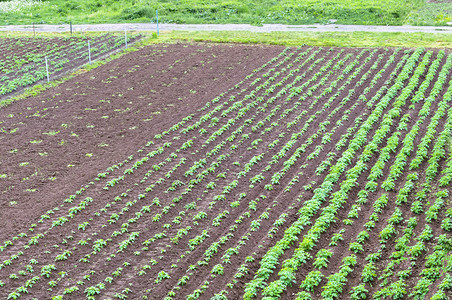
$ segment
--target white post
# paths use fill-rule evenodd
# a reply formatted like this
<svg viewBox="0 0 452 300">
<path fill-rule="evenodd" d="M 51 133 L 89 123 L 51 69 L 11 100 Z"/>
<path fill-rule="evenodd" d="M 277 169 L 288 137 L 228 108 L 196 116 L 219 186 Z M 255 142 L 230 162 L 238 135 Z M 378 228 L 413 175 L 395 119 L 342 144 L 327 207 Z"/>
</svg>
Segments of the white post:
<svg viewBox="0 0 452 300">
<path fill-rule="evenodd" d="M 46 73 L 47 77 L 47 82 L 51 81 L 49 80 L 49 76 L 48 63 L 47 56 L 45 56 Z"/>
<path fill-rule="evenodd" d="M 128 48 L 127 37 L 127 31 L 125 28 L 125 48 L 127 49 Z"/>
<path fill-rule="evenodd" d="M 90 42 L 88 39 L 88 45 L 89 59 L 89 64 L 93 63 L 91 61 L 91 53 L 90 46 Z"/>
</svg>

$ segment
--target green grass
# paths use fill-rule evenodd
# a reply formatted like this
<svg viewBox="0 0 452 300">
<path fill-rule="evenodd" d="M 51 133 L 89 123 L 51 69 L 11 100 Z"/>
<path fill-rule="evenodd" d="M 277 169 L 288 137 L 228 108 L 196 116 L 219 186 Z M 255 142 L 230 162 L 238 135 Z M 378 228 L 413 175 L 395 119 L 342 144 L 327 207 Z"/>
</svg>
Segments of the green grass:
<svg viewBox="0 0 452 300">
<path fill-rule="evenodd" d="M 452 35 L 445 33 L 409 33 L 372 32 L 282 32 L 260 33 L 244 31 L 161 31 L 157 40 L 155 32 L 139 32 L 146 37 L 125 51 L 134 51 L 143 46 L 158 43 L 173 43 L 178 41 L 199 42 L 232 43 L 257 44 L 295 46 L 305 44 L 313 46 L 356 47 L 395 47 L 414 48 L 418 47 L 433 48 L 452 48 Z M 28 37 L 33 36 L 33 33 L 27 32 L 0 32 L 0 39 L 3 37 Z M 69 36 L 69 33 L 58 33 L 40 32 L 36 34 L 36 38 L 45 38 Z M 85 32 L 72 35 L 76 37 L 90 36 L 94 37 L 106 33 L 104 32 Z M 86 66 L 86 68 L 90 68 L 94 66 Z"/>
<path fill-rule="evenodd" d="M 448 0 L 436 0 L 436 3 L 428 3 L 417 10 L 409 14 L 407 18 L 407 23 L 415 25 L 428 25 L 443 26 L 452 21 L 452 3 Z"/>
<path fill-rule="evenodd" d="M 418 47 L 435 48 L 452 48 L 452 35 L 441 33 L 428 34 L 424 33 L 395 33 L 373 32 L 283 32 L 261 33 L 254 33 L 243 31 L 236 32 L 226 31 L 207 32 L 207 31 L 174 31 L 161 34 L 159 39 L 163 41 L 174 41 L 176 40 L 201 42 L 205 41 L 225 43 L 267 44 L 293 46 L 304 44 L 315 46 L 356 47 L 397 47 L 414 48 Z"/>
<path fill-rule="evenodd" d="M 334 19 L 341 24 L 359 24 L 402 25 L 407 19 L 408 15 L 424 5 L 426 0 L 286 0 L 277 1 L 273 0 L 140 0 L 47 0 L 41 5 L 25 9 L 19 12 L 0 13 L 0 25 L 40 23 L 57 24 L 73 22 L 79 23 L 155 22 L 155 10 L 159 9 L 159 21 L 167 23 L 244 23 L 258 25 L 265 23 L 301 24 L 327 23 Z"/>
</svg>

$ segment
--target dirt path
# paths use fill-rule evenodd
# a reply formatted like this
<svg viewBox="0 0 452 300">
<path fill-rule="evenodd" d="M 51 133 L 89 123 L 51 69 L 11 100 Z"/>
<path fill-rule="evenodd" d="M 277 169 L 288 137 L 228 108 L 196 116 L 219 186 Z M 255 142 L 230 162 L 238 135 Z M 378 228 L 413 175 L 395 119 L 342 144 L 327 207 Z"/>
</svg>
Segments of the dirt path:
<svg viewBox="0 0 452 300">
<path fill-rule="evenodd" d="M 159 31 L 171 31 L 175 30 L 186 31 L 249 31 L 253 32 L 296 31 L 327 32 L 347 32 L 354 31 L 377 32 L 413 32 L 436 33 L 452 33 L 452 27 L 440 27 L 406 26 L 379 26 L 357 25 L 338 25 L 334 24 L 324 25 L 293 25 L 271 24 L 265 24 L 259 27 L 246 24 L 159 24 Z M 156 24 L 148 23 L 125 23 L 121 24 L 106 24 L 84 25 L 73 25 L 73 31 L 122 31 L 125 29 L 130 30 L 145 31 L 147 30 L 154 31 L 158 30 Z M 69 24 L 63 25 L 35 25 L 36 32 L 63 32 L 70 31 Z M 8 26 L 0 26 L 0 31 L 32 31 L 33 27 L 29 25 L 12 25 Z"/>
</svg>

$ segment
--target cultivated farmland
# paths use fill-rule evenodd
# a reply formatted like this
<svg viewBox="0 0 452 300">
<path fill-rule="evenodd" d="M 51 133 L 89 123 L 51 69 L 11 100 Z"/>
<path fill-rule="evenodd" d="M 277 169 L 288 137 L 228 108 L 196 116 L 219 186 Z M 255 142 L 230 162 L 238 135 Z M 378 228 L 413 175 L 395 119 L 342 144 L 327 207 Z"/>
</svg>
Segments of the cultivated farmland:
<svg viewBox="0 0 452 300">
<path fill-rule="evenodd" d="M 33 98 L 15 102 L 0 111 L 2 170 L 1 180 L 0 243 L 0 297 L 11 299 L 304 299 L 450 299 L 452 286 L 452 209 L 449 184 L 452 179 L 451 131 L 452 127 L 452 54 L 425 49 L 359 49 L 303 47 L 291 48 L 231 45 L 173 44 L 147 47 L 72 79 Z"/>
<path fill-rule="evenodd" d="M 47 62 L 49 74 L 49 79 L 73 69 L 89 62 L 88 40 L 90 43 L 91 59 L 93 60 L 102 56 L 125 44 L 125 36 L 115 36 L 108 34 L 89 37 L 84 36 L 78 37 L 64 37 L 60 38 L 54 37 L 22 38 L 2 38 L 2 42 L 0 45 L 0 99 L 33 84 L 41 80 L 45 80 L 47 75 L 45 58 Z M 129 34 L 128 43 L 136 40 L 138 36 Z"/>
</svg>

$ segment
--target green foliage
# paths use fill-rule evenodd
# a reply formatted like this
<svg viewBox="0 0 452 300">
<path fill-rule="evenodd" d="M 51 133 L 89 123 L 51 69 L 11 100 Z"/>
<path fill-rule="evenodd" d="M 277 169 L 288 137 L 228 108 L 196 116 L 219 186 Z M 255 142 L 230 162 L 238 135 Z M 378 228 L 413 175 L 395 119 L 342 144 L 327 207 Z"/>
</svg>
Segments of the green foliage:
<svg viewBox="0 0 452 300">
<path fill-rule="evenodd" d="M 349 250 L 355 253 L 360 253 L 364 251 L 363 246 L 360 244 L 356 242 L 352 242 L 351 244 L 350 242 Z"/>
<path fill-rule="evenodd" d="M 159 272 L 156 279 L 155 278 L 155 283 L 159 283 L 164 280 L 170 278 L 170 276 L 167 272 L 163 271 L 162 271 L 160 272 Z"/>
<path fill-rule="evenodd" d="M 351 300 L 355 300 L 366 299 L 367 297 L 368 290 L 366 289 L 364 284 L 360 284 L 360 285 L 353 287 L 351 291 L 350 292 L 350 298 Z"/>
<path fill-rule="evenodd" d="M 377 276 L 376 271 L 376 266 L 371 262 L 367 264 L 366 264 L 363 269 L 361 278 L 364 283 L 373 281 L 376 277 Z"/>
<path fill-rule="evenodd" d="M 306 276 L 305 280 L 301 283 L 300 288 L 307 290 L 305 291 L 310 291 L 312 292 L 316 286 L 318 286 L 322 280 L 322 279 L 324 276 L 320 271 L 314 270 L 313 270 Z"/>
<path fill-rule="evenodd" d="M 212 275 L 214 276 L 215 274 L 222 275 L 224 274 L 224 267 L 220 264 L 218 264 L 214 266 L 211 271 Z"/>
<path fill-rule="evenodd" d="M 342 24 L 362 24 L 401 25 L 411 12 L 423 6 L 424 2 L 419 0 L 408 0 L 404 1 L 390 0 L 373 1 L 367 0 L 360 1 L 359 4 L 351 0 L 333 0 L 326 2 L 319 0 L 304 0 L 300 1 L 292 0 L 275 1 L 263 0 L 257 4 L 250 0 L 240 1 L 236 0 L 220 1 L 211 0 L 207 1 L 198 0 L 182 1 L 139 1 L 125 0 L 115 1 L 109 0 L 102 2 L 98 0 L 80 0 L 70 1 L 48 0 L 39 5 L 33 6 L 25 10 L 1 15 L 0 25 L 7 23 L 22 23 L 29 24 L 33 21 L 37 23 L 42 22 L 57 24 L 71 20 L 75 23 L 89 23 L 144 22 L 156 22 L 156 10 L 159 9 L 159 22 L 170 23 L 242 23 L 258 25 L 265 23 L 301 24 L 326 23 L 333 19 Z M 450 16 L 444 11 L 444 17 L 440 17 L 440 13 L 445 10 L 438 9 L 442 4 L 435 6 L 429 5 L 426 11 L 430 11 L 428 20 L 434 20 L 439 18 L 440 25 Z M 423 11 L 411 14 L 411 20 L 418 20 L 417 16 Z"/>
<path fill-rule="evenodd" d="M 325 267 L 325 269 L 328 265 L 328 259 L 334 254 L 329 250 L 325 249 L 321 249 L 316 255 L 316 259 L 313 264 L 313 266 L 319 269 L 320 269 L 323 267 Z"/>
<path fill-rule="evenodd" d="M 418 26 L 443 26 L 452 20 L 452 4 L 448 1 L 440 0 L 438 1 L 428 1 L 417 10 L 411 12 L 407 17 L 407 23 Z"/>
</svg>

